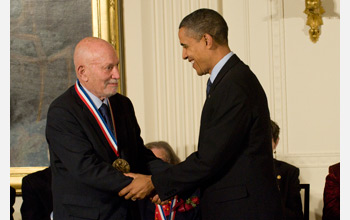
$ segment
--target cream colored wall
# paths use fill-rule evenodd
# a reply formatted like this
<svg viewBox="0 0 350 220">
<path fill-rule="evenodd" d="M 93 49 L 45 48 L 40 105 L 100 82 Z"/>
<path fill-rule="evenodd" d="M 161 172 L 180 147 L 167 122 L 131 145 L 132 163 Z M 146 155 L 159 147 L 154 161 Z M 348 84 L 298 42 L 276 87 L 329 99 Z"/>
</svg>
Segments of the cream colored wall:
<svg viewBox="0 0 350 220">
<path fill-rule="evenodd" d="M 124 2 L 125 49 L 127 94 L 134 103 L 137 115 L 145 142 L 157 140 L 166 140 L 174 147 L 179 157 L 183 159 L 196 149 L 199 129 L 199 124 L 201 109 L 205 99 L 205 90 L 207 77 L 197 77 L 188 61 L 183 63 L 181 56 L 181 48 L 178 41 L 177 33 L 178 25 L 182 17 L 199 7 L 207 7 L 218 8 L 218 3 L 211 1 L 158 1 L 148 0 L 144 1 L 133 0 Z"/>
<path fill-rule="evenodd" d="M 208 7 L 219 11 L 227 21 L 229 28 L 229 39 L 231 50 L 249 65 L 261 82 L 268 97 L 271 116 L 281 127 L 280 142 L 277 152 L 278 159 L 284 160 L 300 168 L 300 179 L 302 183 L 310 183 L 311 187 L 310 220 L 321 219 L 323 203 L 322 196 L 328 166 L 340 161 L 339 136 L 340 121 L 339 116 L 340 106 L 339 83 L 340 77 L 339 8 L 340 0 L 322 0 L 326 12 L 323 17 L 323 23 L 320 39 L 317 43 L 312 43 L 309 38 L 304 11 L 305 4 L 304 0 L 262 0 L 258 1 L 238 0 L 184 0 L 180 1 L 148 0 L 129 0 L 124 2 L 125 51 L 126 68 L 127 95 L 132 100 L 145 142 L 157 140 L 166 140 L 173 146 L 182 160 L 196 149 L 198 136 L 200 115 L 205 96 L 205 87 L 208 76 L 198 77 L 192 69 L 191 65 L 181 59 L 181 49 L 177 36 L 178 25 L 183 17 L 199 7 Z"/>
</svg>

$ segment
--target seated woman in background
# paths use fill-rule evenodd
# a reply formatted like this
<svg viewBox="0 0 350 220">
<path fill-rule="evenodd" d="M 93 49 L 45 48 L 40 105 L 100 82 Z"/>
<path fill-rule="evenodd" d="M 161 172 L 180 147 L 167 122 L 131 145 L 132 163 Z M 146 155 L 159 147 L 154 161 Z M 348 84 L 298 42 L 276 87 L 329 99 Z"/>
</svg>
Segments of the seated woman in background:
<svg viewBox="0 0 350 220">
<path fill-rule="evenodd" d="M 340 162 L 329 166 L 329 172 L 327 176 L 326 175 L 326 180 L 324 189 L 323 200 L 324 203 L 322 220 L 339 220 L 340 218 Z"/>
<path fill-rule="evenodd" d="M 142 220 L 163 219 L 161 216 L 162 214 L 165 218 L 164 219 L 185 220 L 199 220 L 199 210 L 198 206 L 199 202 L 199 189 L 197 191 L 184 201 L 185 200 L 178 198 L 173 208 L 174 201 L 169 201 L 169 203 L 165 205 L 156 205 L 152 203 L 149 199 L 139 200 L 139 204 Z M 151 142 L 145 145 L 148 149 L 152 150 L 155 156 L 163 160 L 164 161 L 174 165 L 180 163 L 180 159 L 175 153 L 171 146 L 165 141 L 161 141 L 157 142 Z M 169 218 L 173 214 L 175 218 Z"/>
<path fill-rule="evenodd" d="M 301 187 L 300 189 L 299 172 L 299 168 L 285 162 L 274 159 L 274 163 L 275 173 L 277 180 L 278 185 L 281 195 L 285 215 L 287 220 L 302 220 L 303 218 L 302 206 L 300 193 Z M 272 148 L 274 155 L 276 152 L 276 148 L 278 144 L 279 140 L 279 134 L 280 128 L 275 122 L 271 120 L 272 144 Z"/>
<path fill-rule="evenodd" d="M 145 146 L 153 152 L 155 156 L 161 159 L 165 162 L 175 165 L 181 162 L 180 161 L 180 160 L 178 156 L 177 156 L 172 148 L 167 142 L 163 141 L 159 141 L 157 142 L 151 142 L 146 144 Z"/>
</svg>

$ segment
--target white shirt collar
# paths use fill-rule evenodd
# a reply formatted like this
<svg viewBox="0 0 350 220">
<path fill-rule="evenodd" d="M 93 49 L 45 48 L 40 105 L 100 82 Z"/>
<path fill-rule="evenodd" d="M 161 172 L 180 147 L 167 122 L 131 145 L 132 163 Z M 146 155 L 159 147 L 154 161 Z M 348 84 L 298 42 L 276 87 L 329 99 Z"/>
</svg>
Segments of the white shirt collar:
<svg viewBox="0 0 350 220">
<path fill-rule="evenodd" d="M 96 107 L 98 110 L 101 106 L 103 102 L 104 103 L 108 106 L 108 102 L 107 99 L 105 99 L 102 101 L 96 96 L 93 94 L 82 85 L 81 85 L 84 89 L 91 99 L 93 103 Z"/>
<path fill-rule="evenodd" d="M 230 52 L 221 59 L 214 67 L 210 75 L 210 81 L 213 83 L 218 74 L 222 68 L 226 63 L 229 59 L 234 53 L 232 51 Z"/>
</svg>

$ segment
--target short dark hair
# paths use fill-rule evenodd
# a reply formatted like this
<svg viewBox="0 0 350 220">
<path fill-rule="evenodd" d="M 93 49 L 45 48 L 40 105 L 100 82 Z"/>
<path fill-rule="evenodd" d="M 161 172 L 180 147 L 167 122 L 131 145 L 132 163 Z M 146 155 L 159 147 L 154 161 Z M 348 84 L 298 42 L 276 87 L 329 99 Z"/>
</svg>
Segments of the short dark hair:
<svg viewBox="0 0 350 220">
<path fill-rule="evenodd" d="M 168 160 L 170 164 L 176 164 L 180 163 L 180 160 L 178 156 L 177 156 L 172 148 L 167 142 L 163 141 L 158 141 L 154 142 L 151 142 L 146 144 L 145 146 L 149 149 L 157 148 L 158 149 L 162 149 L 166 152 L 167 162 Z"/>
<path fill-rule="evenodd" d="M 273 140 L 276 142 L 279 137 L 280 128 L 279 127 L 272 119 L 271 121 L 271 132 Z"/>
<path fill-rule="evenodd" d="M 196 40 L 200 40 L 205 33 L 211 35 L 216 42 L 221 45 L 228 44 L 228 27 L 226 22 L 222 16 L 217 12 L 211 9 L 203 8 L 204 9 L 199 9 L 186 16 L 181 22 L 179 26 L 179 29 L 183 27 L 188 29 L 190 36 L 196 39 Z"/>
</svg>

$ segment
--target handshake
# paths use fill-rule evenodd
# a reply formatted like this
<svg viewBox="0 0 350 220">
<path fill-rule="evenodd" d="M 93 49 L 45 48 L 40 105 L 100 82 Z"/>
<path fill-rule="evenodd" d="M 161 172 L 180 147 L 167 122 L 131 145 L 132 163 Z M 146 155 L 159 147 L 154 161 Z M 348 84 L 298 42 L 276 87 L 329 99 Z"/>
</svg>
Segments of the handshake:
<svg viewBox="0 0 350 220">
<path fill-rule="evenodd" d="M 132 182 L 118 193 L 119 196 L 124 196 L 125 200 L 131 199 L 133 202 L 139 199 L 143 199 L 148 196 L 149 196 L 152 203 L 163 206 L 166 205 L 172 205 L 172 210 L 180 212 L 185 212 L 197 207 L 199 203 L 199 199 L 197 195 L 192 196 L 184 200 L 175 196 L 172 200 L 174 201 L 170 202 L 169 200 L 163 201 L 162 202 L 158 194 L 152 194 L 155 188 L 151 180 L 151 175 L 147 175 L 131 173 L 124 173 L 124 175 L 134 178 Z M 163 211 L 166 216 L 170 215 L 169 209 L 164 209 Z M 158 218 L 161 219 L 163 218 Z"/>
<path fill-rule="evenodd" d="M 151 194 L 153 193 L 155 188 L 153 184 L 151 179 L 151 175 L 147 175 L 132 173 L 124 173 L 125 176 L 133 177 L 133 181 L 119 192 L 118 195 L 125 198 L 126 200 L 130 199 L 133 201 L 135 201 L 139 199 L 143 199 L 147 196 L 150 196 L 152 203 L 159 204 L 163 205 L 164 204 L 168 203 L 168 199 L 167 201 L 161 201 L 161 200 L 158 194 Z"/>
</svg>

